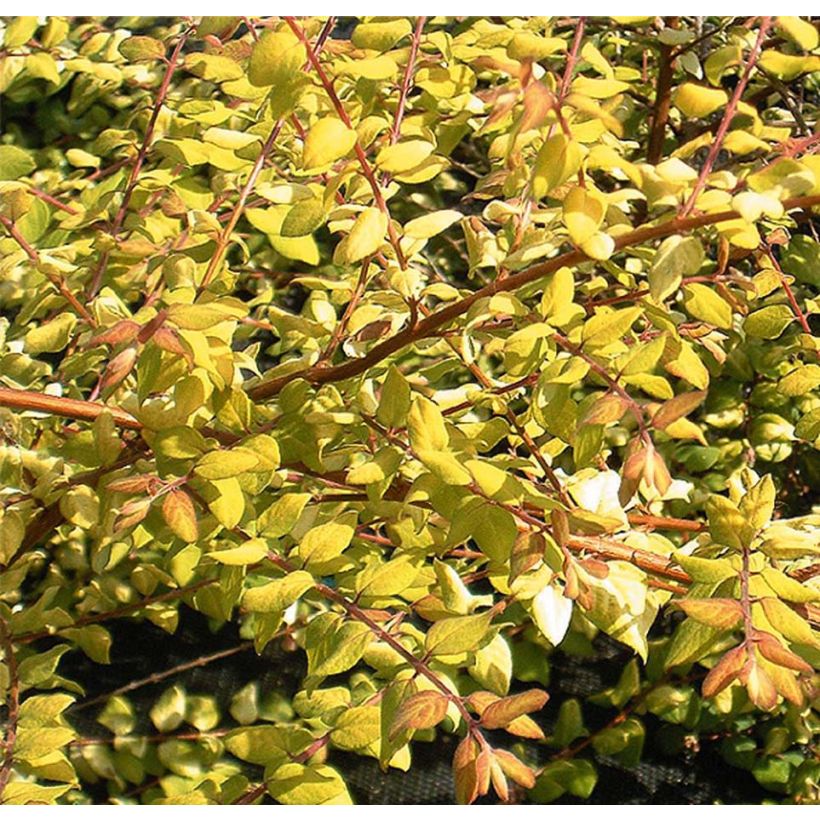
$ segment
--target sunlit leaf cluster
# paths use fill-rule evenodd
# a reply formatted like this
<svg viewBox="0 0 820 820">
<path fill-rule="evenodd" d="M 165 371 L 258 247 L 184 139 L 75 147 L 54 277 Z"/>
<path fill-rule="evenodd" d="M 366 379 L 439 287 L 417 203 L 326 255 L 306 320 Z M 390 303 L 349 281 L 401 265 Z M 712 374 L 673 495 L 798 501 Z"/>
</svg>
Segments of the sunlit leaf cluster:
<svg viewBox="0 0 820 820">
<path fill-rule="evenodd" d="M 540 803 L 596 797 L 600 759 L 631 769 L 641 763 L 647 737 L 679 760 L 708 745 L 778 802 L 817 802 L 820 684 L 820 345 L 820 48 L 817 18 L 779 17 L 339 17 L 47 17 L 0 17 L 0 801 L 7 803 L 347 804 L 355 801 L 344 763 L 351 755 L 373 758 L 388 776 L 409 776 L 419 746 L 451 735 L 454 800 Z M 254 683 L 231 693 L 188 689 L 179 674 L 246 650 L 299 669 L 297 689 L 283 694 Z M 190 610 L 236 645 L 169 670 L 154 665 L 151 635 L 174 634 Z M 591 664 L 604 646 L 623 660 L 611 686 L 576 697 L 551 689 L 551 668 L 563 658 Z M 143 627 L 142 658 L 125 687 L 104 684 L 122 623 Z M 94 680 L 65 672 L 81 654 Z"/>
</svg>

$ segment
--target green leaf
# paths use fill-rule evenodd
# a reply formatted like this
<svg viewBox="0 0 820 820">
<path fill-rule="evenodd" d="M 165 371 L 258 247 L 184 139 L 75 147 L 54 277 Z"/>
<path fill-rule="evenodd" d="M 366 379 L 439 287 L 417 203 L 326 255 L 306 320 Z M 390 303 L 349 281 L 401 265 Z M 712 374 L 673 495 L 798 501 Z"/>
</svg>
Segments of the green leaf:
<svg viewBox="0 0 820 820">
<path fill-rule="evenodd" d="M 676 235 L 663 240 L 654 257 L 649 273 L 650 294 L 655 301 L 662 302 L 676 292 L 680 285 L 682 277 L 696 274 L 704 260 L 705 256 L 702 244 L 696 237 L 684 237 Z"/>
<path fill-rule="evenodd" d="M 597 313 L 584 324 L 582 335 L 583 346 L 587 349 L 596 349 L 605 347 L 610 344 L 621 339 L 631 328 L 637 319 L 642 315 L 643 311 L 639 306 L 620 310 Z"/>
<path fill-rule="evenodd" d="M 255 538 L 244 542 L 239 546 L 233 548 L 209 552 L 207 556 L 223 564 L 233 566 L 242 566 L 255 563 L 263 559 L 268 553 L 269 545 L 265 539 Z"/>
<path fill-rule="evenodd" d="M 687 285 L 683 289 L 683 302 L 686 309 L 692 316 L 716 327 L 723 329 L 732 329 L 732 310 L 730 305 L 711 288 L 702 284 L 696 283 Z"/>
<path fill-rule="evenodd" d="M 356 26 L 351 35 L 351 41 L 357 48 L 368 49 L 383 52 L 390 50 L 402 39 L 412 32 L 412 26 L 406 18 L 396 19 L 397 20 L 361 23 Z"/>
<path fill-rule="evenodd" d="M 259 463 L 258 458 L 250 451 L 243 448 L 236 448 L 229 450 L 220 450 L 207 453 L 199 460 L 194 469 L 201 478 L 213 481 L 238 476 L 255 469 Z"/>
<path fill-rule="evenodd" d="M 494 632 L 490 626 L 493 616 L 491 611 L 475 615 L 446 618 L 433 624 L 428 631 L 425 640 L 425 649 L 431 656 L 455 655 L 478 649 L 492 639 Z"/>
<path fill-rule="evenodd" d="M 401 428 L 408 422 L 408 414 L 411 403 L 411 389 L 407 380 L 395 366 L 390 366 L 382 386 L 381 395 L 376 413 L 377 421 L 389 428 Z"/>
<path fill-rule="evenodd" d="M 315 583 L 313 576 L 302 569 L 288 573 L 284 578 L 272 581 L 266 584 L 248 589 L 243 596 L 243 606 L 250 611 L 266 613 L 275 612 L 282 612 L 302 596 L 305 592 L 313 587 Z"/>
<path fill-rule="evenodd" d="M 348 127 L 340 120 L 334 117 L 324 117 L 316 122 L 309 131 L 305 140 L 303 155 L 303 166 L 307 169 L 323 169 L 345 156 L 355 145 L 357 138 L 356 132 Z"/>
<path fill-rule="evenodd" d="M 378 208 L 370 207 L 363 210 L 359 215 L 349 233 L 336 247 L 333 258 L 335 264 L 343 266 L 356 263 L 368 256 L 375 254 L 384 243 L 388 224 L 387 217 Z"/>
<path fill-rule="evenodd" d="M 321 764 L 309 765 L 298 763 L 286 763 L 275 768 L 265 779 L 270 797 L 284 805 L 352 805 L 353 803 L 344 781 L 337 771 L 329 766 Z"/>
<path fill-rule="evenodd" d="M 248 68 L 248 78 L 254 86 L 273 86 L 275 92 L 282 86 L 287 87 L 294 76 L 300 72 L 302 65 L 306 60 L 306 52 L 296 36 L 289 31 L 265 31 L 254 46 Z"/>
<path fill-rule="evenodd" d="M 563 134 L 556 134 L 544 142 L 537 155 L 533 169 L 532 186 L 532 192 L 537 199 L 541 199 L 567 180 L 580 169 L 582 160 L 582 150 L 579 144 L 569 139 Z"/>
<path fill-rule="evenodd" d="M 748 315 L 744 321 L 744 330 L 748 336 L 764 339 L 777 339 L 794 319 L 791 309 L 785 305 L 774 305 L 760 309 Z"/>
<path fill-rule="evenodd" d="M 71 313 L 62 313 L 50 321 L 35 326 L 26 334 L 25 343 L 27 351 L 35 355 L 48 352 L 49 353 L 57 352 L 64 349 L 68 344 L 77 321 L 76 316 Z"/>
<path fill-rule="evenodd" d="M 8 49 L 14 49 L 25 44 L 32 38 L 38 27 L 38 18 L 35 16 L 18 16 L 10 18 L 6 25 L 4 37 L 4 46 Z"/>
<path fill-rule="evenodd" d="M 354 528 L 346 524 L 331 522 L 313 528 L 307 532 L 300 542 L 298 551 L 299 557 L 307 563 L 320 564 L 328 561 L 340 555 L 350 545 L 354 532 Z"/>
</svg>

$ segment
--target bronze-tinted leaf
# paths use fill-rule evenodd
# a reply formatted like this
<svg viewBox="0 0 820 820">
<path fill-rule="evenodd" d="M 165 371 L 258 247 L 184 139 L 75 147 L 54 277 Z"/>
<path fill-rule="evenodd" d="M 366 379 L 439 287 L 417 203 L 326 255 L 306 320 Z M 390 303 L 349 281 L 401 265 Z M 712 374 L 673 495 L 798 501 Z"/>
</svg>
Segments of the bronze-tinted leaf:
<svg viewBox="0 0 820 820">
<path fill-rule="evenodd" d="M 448 697 L 441 692 L 432 690 L 419 692 L 413 695 L 402 704 L 395 717 L 389 731 L 389 737 L 393 739 L 406 729 L 424 729 L 433 727 L 443 720 L 446 714 L 449 701 Z"/>
</svg>

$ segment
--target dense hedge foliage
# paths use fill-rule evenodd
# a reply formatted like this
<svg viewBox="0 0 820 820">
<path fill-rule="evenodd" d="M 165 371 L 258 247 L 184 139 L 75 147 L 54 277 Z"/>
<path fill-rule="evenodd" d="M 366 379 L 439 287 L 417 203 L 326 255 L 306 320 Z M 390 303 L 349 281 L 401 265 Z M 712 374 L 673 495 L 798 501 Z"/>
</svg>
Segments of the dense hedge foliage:
<svg viewBox="0 0 820 820">
<path fill-rule="evenodd" d="M 713 745 L 730 767 L 748 770 L 776 801 L 817 801 L 820 556 L 820 343 L 815 332 L 820 280 L 820 57 L 817 22 L 796 18 L 4 18 L 0 53 L 0 419 L 0 620 L 2 723 L 0 798 L 6 802 L 346 803 L 352 800 L 339 761 L 349 752 L 406 771 L 419 744 L 450 733 L 459 739 L 452 765 L 457 800 L 544 801 L 591 796 L 599 758 L 637 765 L 649 725 L 661 728 L 670 755 Z M 194 609 L 261 653 L 277 646 L 304 664 L 298 692 L 271 707 L 270 692 L 243 690 L 226 709 L 215 692 L 188 691 L 151 658 L 155 627 L 173 634 L 183 610 Z M 613 686 L 588 698 L 548 698 L 551 663 L 558 657 L 586 658 L 612 639 L 634 654 Z M 101 682 L 123 618 L 146 629 L 131 683 L 86 706 L 83 687 L 60 670 L 84 652 Z M 149 710 L 135 707 L 136 690 L 163 681 Z"/>
</svg>

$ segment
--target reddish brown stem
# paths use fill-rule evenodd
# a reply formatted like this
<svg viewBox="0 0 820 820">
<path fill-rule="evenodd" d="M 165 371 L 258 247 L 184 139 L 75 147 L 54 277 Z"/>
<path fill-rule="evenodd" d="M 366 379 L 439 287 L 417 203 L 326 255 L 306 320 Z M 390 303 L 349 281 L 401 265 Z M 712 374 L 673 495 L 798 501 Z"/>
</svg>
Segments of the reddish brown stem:
<svg viewBox="0 0 820 820">
<path fill-rule="evenodd" d="M 362 172 L 372 191 L 375 204 L 387 218 L 388 233 L 389 239 L 401 268 L 406 269 L 406 260 L 400 245 L 399 238 L 392 220 L 380 186 L 375 174 L 358 139 L 354 145 L 354 151 L 361 167 Z M 304 32 L 292 17 L 284 17 L 285 21 L 304 46 L 309 61 L 334 107 L 339 118 L 349 129 L 354 130 L 352 122 L 335 90 L 333 82 L 327 74 L 318 58 L 316 51 L 311 45 Z"/>
<path fill-rule="evenodd" d="M 281 117 L 275 123 L 257 158 L 241 191 L 238 202 L 232 210 L 225 226 L 219 236 L 216 248 L 210 260 L 198 292 L 202 292 L 210 285 L 222 261 L 236 226 L 243 213 L 248 199 L 264 166 L 265 161 L 272 151 L 278 137 L 285 122 L 285 118 Z M 317 48 L 321 48 L 335 24 L 335 18 L 331 17 L 326 23 L 317 42 Z"/>
<path fill-rule="evenodd" d="M 792 311 L 805 333 L 811 336 L 812 332 L 807 319 L 800 307 L 788 281 L 788 280 L 774 254 L 771 245 L 765 245 L 765 252 L 774 269 L 778 274 L 780 281 L 789 301 Z M 817 355 L 820 356 L 820 351 Z"/>
<path fill-rule="evenodd" d="M 43 412 L 58 416 L 87 421 L 93 421 L 106 412 L 111 414 L 116 425 L 127 429 L 142 430 L 142 424 L 128 413 L 118 408 L 99 403 L 50 395 L 31 391 L 0 387 L 0 406 L 12 407 L 16 409 Z"/>
<path fill-rule="evenodd" d="M 45 271 L 41 271 L 79 315 L 93 328 L 98 325 L 86 308 L 69 289 L 63 278 L 56 274 Z M 0 222 L 3 226 L 24 252 L 34 266 L 39 268 L 40 262 L 39 254 L 27 241 L 22 235 L 13 221 L 0 214 Z"/>
<path fill-rule="evenodd" d="M 771 23 L 771 17 L 763 17 L 760 26 L 756 40 L 748 59 L 742 76 L 736 87 L 723 116 L 706 160 L 701 170 L 692 192 L 680 213 L 680 218 L 685 218 L 691 213 L 711 171 L 719 153 L 742 96 L 758 58 L 765 35 Z"/>
<path fill-rule="evenodd" d="M 111 227 L 111 235 L 116 238 L 123 226 L 131 199 L 135 190 L 141 170 L 150 149 L 159 115 L 168 93 L 173 75 L 176 70 L 182 50 L 192 31 L 186 30 L 181 35 L 167 63 L 165 72 L 159 88 L 141 146 L 133 163 L 125 189 L 122 200 Z M 110 257 L 110 251 L 106 250 L 102 254 L 87 291 L 87 299 L 93 299 L 101 286 Z"/>
<path fill-rule="evenodd" d="M 421 15 L 417 20 L 413 35 L 407 64 L 400 89 L 396 112 L 390 136 L 390 144 L 395 144 L 399 139 L 402 120 L 403 120 L 407 96 L 410 90 L 423 28 L 427 18 Z"/>
<path fill-rule="evenodd" d="M 414 325 L 408 327 L 373 348 L 364 356 L 331 368 L 315 366 L 292 374 L 271 378 L 250 388 L 247 393 L 256 401 L 261 401 L 276 395 L 290 382 L 299 378 L 318 384 L 341 381 L 359 375 L 408 345 L 431 336 L 440 328 L 467 312 L 476 301 L 503 292 L 510 292 L 548 275 L 565 266 L 574 267 L 589 259 L 579 248 L 502 279 L 496 279 L 463 299 L 449 304 Z M 676 218 L 659 224 L 639 228 L 615 239 L 615 249 L 619 250 L 675 234 L 685 233 L 700 227 L 717 224 L 738 217 L 737 211 L 732 210 L 716 213 L 703 214 L 686 218 Z M 782 203 L 785 209 L 814 207 L 820 203 L 820 195 L 790 198 Z"/>
<path fill-rule="evenodd" d="M 660 64 L 658 74 L 655 100 L 652 117 L 652 121 L 647 154 L 647 162 L 656 165 L 662 158 L 666 127 L 671 106 L 671 93 L 674 76 L 675 54 L 671 46 L 660 44 Z"/>
</svg>

